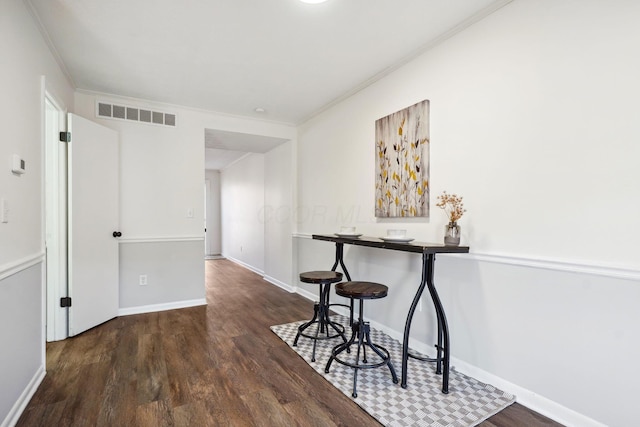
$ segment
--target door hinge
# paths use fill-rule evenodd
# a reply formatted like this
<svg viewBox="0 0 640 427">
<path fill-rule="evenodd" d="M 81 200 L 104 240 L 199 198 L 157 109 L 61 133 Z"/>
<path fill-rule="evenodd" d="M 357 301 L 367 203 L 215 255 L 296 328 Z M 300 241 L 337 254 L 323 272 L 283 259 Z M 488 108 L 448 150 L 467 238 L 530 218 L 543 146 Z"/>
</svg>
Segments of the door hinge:
<svg viewBox="0 0 640 427">
<path fill-rule="evenodd" d="M 63 307 L 71 307 L 72 305 L 72 301 L 71 297 L 62 297 L 60 300 L 60 306 Z"/>
<path fill-rule="evenodd" d="M 71 133 L 69 132 L 60 132 L 59 137 L 61 138 L 59 138 L 61 142 L 67 142 L 67 143 L 71 142 Z"/>
</svg>

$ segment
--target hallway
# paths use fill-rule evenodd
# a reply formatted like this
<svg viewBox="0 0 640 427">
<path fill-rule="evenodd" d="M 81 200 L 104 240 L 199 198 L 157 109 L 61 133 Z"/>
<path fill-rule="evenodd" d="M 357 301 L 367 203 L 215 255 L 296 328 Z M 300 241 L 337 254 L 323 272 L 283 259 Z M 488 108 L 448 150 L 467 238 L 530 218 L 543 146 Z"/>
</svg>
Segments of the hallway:
<svg viewBox="0 0 640 427">
<path fill-rule="evenodd" d="M 376 421 L 317 374 L 270 330 L 269 326 L 308 318 L 312 310 L 312 303 L 299 295 L 288 293 L 266 282 L 256 274 L 227 260 L 206 260 L 207 306 L 120 317 L 92 329 L 79 336 L 47 345 L 47 376 L 21 417 L 18 426 L 263 426 L 380 426 Z M 483 423 L 482 427 L 553 426 L 558 424 L 515 404 Z"/>
</svg>

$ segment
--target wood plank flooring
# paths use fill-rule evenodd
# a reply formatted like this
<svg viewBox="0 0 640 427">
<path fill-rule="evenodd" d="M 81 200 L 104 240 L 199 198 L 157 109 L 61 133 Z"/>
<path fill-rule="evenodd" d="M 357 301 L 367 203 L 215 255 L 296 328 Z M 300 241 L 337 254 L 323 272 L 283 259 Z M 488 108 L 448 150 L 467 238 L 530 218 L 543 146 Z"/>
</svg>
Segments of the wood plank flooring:
<svg viewBox="0 0 640 427">
<path fill-rule="evenodd" d="M 47 375 L 18 422 L 18 427 L 33 426 L 266 426 L 351 426 L 365 427 L 381 425 L 316 373 L 270 330 L 269 326 L 308 318 L 312 312 L 312 303 L 299 295 L 286 292 L 266 282 L 259 276 L 226 260 L 208 260 L 206 266 L 207 306 L 116 318 L 76 337 L 47 345 Z M 481 427 L 560 426 L 554 422 L 515 403 L 483 423 Z"/>
</svg>

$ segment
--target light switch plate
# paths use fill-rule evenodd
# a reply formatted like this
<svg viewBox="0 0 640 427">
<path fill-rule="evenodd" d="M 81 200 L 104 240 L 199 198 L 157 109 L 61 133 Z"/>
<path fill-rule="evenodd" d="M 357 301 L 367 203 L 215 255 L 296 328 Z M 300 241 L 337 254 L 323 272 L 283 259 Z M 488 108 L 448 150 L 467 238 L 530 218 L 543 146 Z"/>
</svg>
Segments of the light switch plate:
<svg viewBox="0 0 640 427">
<path fill-rule="evenodd" d="M 25 164 L 26 164 L 24 160 L 20 158 L 20 156 L 14 154 L 12 160 L 12 172 L 16 174 L 21 174 L 25 173 Z"/>
</svg>

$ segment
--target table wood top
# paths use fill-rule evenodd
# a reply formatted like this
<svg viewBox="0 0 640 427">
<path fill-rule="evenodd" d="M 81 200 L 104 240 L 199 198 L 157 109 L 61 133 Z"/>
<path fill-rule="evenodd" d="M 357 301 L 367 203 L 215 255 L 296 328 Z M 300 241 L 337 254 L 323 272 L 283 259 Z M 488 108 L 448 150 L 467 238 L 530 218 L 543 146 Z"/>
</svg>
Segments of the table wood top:
<svg viewBox="0 0 640 427">
<path fill-rule="evenodd" d="M 377 237 L 359 236 L 361 237 L 342 237 L 331 234 L 313 234 L 312 238 L 318 240 L 329 241 L 339 243 L 393 250 L 408 252 L 428 254 L 445 253 L 469 253 L 469 246 L 449 246 L 439 243 L 431 243 L 411 241 L 412 242 L 395 242 L 385 241 Z"/>
</svg>

